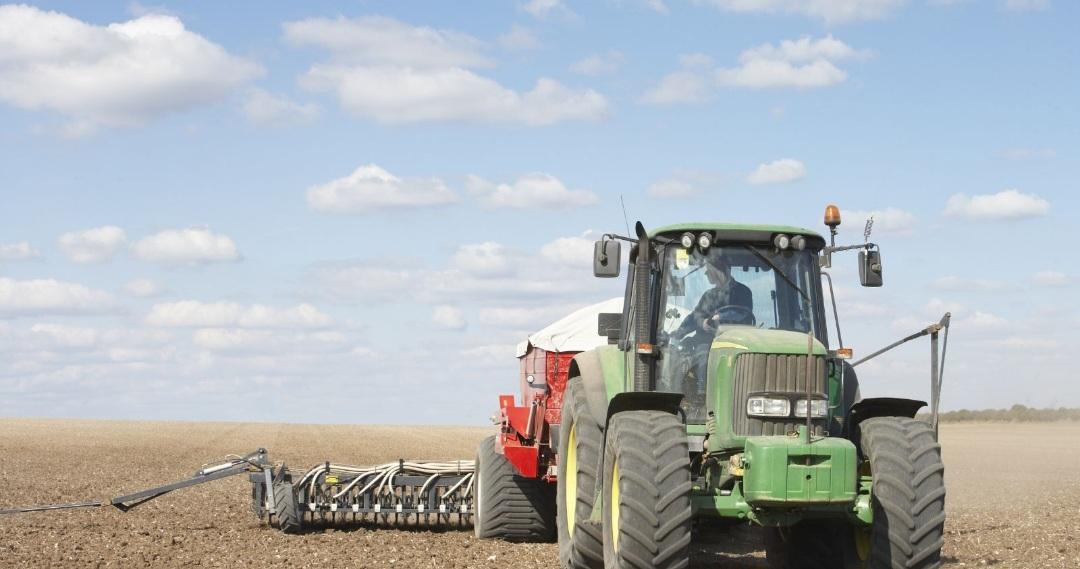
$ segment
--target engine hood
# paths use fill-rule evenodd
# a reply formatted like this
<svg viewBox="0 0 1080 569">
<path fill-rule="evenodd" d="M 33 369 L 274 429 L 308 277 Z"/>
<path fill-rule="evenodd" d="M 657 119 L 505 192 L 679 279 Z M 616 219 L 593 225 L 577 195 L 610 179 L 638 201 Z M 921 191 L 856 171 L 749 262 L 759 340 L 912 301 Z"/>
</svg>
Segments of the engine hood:
<svg viewBox="0 0 1080 569">
<path fill-rule="evenodd" d="M 747 326 L 731 326 L 723 329 L 715 336 L 712 345 L 712 349 L 724 349 L 739 350 L 760 353 L 795 354 L 807 354 L 807 335 L 803 333 L 790 331 L 755 328 Z M 813 339 L 813 352 L 817 355 L 826 355 L 826 348 L 819 340 Z"/>
</svg>

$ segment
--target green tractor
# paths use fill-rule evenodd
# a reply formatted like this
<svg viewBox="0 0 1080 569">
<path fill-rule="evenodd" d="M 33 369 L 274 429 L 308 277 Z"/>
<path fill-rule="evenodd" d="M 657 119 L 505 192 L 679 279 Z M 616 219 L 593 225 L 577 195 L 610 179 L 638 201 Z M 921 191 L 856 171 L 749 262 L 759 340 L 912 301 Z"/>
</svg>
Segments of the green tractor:
<svg viewBox="0 0 1080 569">
<path fill-rule="evenodd" d="M 594 274 L 600 278 L 620 275 L 620 241 L 630 245 L 623 313 L 601 315 L 599 325 L 610 344 L 578 354 L 572 361 L 557 435 L 557 532 L 561 565 L 569 569 L 687 567 L 694 532 L 725 525 L 705 522 L 725 520 L 764 527 L 768 565 L 777 568 L 938 568 L 945 516 L 944 470 L 935 430 L 941 368 L 936 357 L 938 324 L 900 342 L 931 332 L 934 339 L 931 422 L 914 418 L 925 402 L 891 398 L 861 399 L 848 349 L 830 347 L 822 281 L 836 251 L 859 249 L 860 280 L 865 287 L 882 285 L 881 258 L 875 244 L 835 247 L 839 210 L 829 205 L 825 216 L 832 235 L 831 244 L 814 231 L 788 226 L 697 223 L 668 226 L 648 232 L 638 222 L 634 238 L 607 234 L 595 245 Z"/>
</svg>

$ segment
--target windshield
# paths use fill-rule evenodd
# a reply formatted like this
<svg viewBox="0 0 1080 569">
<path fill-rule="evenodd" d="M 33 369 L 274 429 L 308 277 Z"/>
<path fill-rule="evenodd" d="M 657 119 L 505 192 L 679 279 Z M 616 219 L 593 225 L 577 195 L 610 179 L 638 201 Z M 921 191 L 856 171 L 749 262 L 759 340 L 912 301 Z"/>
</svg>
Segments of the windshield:
<svg viewBox="0 0 1080 569">
<path fill-rule="evenodd" d="M 818 338 L 825 343 L 824 331 L 816 328 L 813 307 L 818 289 L 815 285 L 817 256 L 809 251 L 778 251 L 762 247 L 751 249 L 742 245 L 712 246 L 706 252 L 674 246 L 667 247 L 664 255 L 663 288 L 660 343 L 665 351 L 659 381 L 661 390 L 684 393 L 688 419 L 703 420 L 708 350 L 716 334 L 732 327 L 747 327 L 805 332 L 815 331 Z"/>
</svg>

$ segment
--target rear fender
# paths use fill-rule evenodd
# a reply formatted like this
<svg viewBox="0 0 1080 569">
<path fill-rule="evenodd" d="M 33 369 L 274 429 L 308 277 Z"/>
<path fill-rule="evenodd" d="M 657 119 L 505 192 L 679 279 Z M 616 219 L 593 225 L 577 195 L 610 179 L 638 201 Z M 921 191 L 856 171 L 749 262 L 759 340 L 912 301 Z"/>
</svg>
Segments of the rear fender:
<svg viewBox="0 0 1080 569">
<path fill-rule="evenodd" d="M 607 387 L 604 380 L 604 370 L 598 353 L 594 349 L 579 354 L 571 361 L 568 378 L 580 377 L 584 388 L 590 414 L 601 427 L 605 426 L 606 410 L 608 406 L 608 398 Z"/>
</svg>

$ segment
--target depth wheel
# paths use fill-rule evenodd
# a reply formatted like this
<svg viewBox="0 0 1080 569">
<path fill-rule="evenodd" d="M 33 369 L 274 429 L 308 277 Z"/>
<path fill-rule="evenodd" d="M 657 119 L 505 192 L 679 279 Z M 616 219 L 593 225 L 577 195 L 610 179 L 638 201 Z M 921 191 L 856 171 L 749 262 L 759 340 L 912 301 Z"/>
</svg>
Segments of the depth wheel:
<svg viewBox="0 0 1080 569">
<path fill-rule="evenodd" d="M 277 526 L 280 531 L 288 534 L 299 533 L 302 529 L 302 518 L 299 508 L 296 494 L 291 483 L 284 481 L 274 481 L 273 486 L 274 501 Z"/>
<path fill-rule="evenodd" d="M 602 569 L 604 564 L 602 529 L 601 524 L 588 521 L 594 504 L 603 440 L 602 427 L 589 412 L 582 381 L 578 376 L 568 381 L 563 401 L 558 446 L 558 482 L 557 486 L 559 559 L 561 566 L 566 569 Z"/>
<path fill-rule="evenodd" d="M 659 411 L 625 411 L 614 414 L 609 423 L 604 466 L 603 532 L 605 567 L 617 569 L 628 568 L 682 569 L 688 566 L 691 536 L 690 469 L 687 434 L 683 423 L 674 415 Z"/>
<path fill-rule="evenodd" d="M 553 541 L 555 526 L 555 500 L 551 485 L 539 479 L 532 479 L 519 476 L 509 461 L 495 450 L 495 435 L 482 440 L 478 449 L 473 490 L 474 496 L 474 535 L 478 538 L 499 538 L 512 541 L 545 542 Z"/>
</svg>

